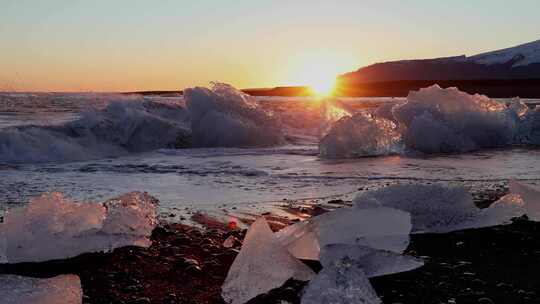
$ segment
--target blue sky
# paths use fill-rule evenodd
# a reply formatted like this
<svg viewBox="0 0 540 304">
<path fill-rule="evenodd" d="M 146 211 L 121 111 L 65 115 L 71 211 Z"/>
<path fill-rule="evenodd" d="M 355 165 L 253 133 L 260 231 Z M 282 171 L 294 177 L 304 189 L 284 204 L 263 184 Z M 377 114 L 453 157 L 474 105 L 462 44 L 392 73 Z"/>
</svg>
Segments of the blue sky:
<svg viewBox="0 0 540 304">
<path fill-rule="evenodd" d="M 374 62 L 398 59 L 422 58 L 477 53 L 540 39 L 540 1 L 383 1 L 322 1 L 312 0 L 282 1 L 278 0 L 194 1 L 119 1 L 0 0 L 0 89 L 51 91 L 109 91 L 159 89 L 174 89 L 203 84 L 214 80 L 227 82 L 240 87 L 257 87 L 296 84 L 309 84 L 313 75 L 343 73 Z"/>
</svg>

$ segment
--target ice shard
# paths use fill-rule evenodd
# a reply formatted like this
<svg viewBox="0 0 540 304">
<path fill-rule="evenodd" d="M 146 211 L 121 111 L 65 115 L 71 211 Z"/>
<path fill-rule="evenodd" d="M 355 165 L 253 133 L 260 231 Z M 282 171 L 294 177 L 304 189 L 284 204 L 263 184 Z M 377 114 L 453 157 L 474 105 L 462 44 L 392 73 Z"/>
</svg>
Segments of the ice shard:
<svg viewBox="0 0 540 304">
<path fill-rule="evenodd" d="M 277 233 L 278 240 L 288 248 L 291 253 L 298 258 L 319 260 L 320 248 L 328 244 L 343 244 L 362 245 L 378 249 L 388 250 L 400 253 L 407 247 L 409 240 L 409 234 L 411 230 L 411 219 L 408 212 L 386 207 L 378 207 L 369 209 L 351 208 L 343 208 L 332 211 L 285 228 Z"/>
<path fill-rule="evenodd" d="M 424 265 L 422 260 L 411 256 L 403 255 L 389 251 L 374 249 L 369 247 L 363 246 L 343 244 L 331 244 L 323 247 L 321 251 L 320 260 L 323 267 L 329 267 L 343 263 L 346 260 L 356 267 L 363 270 L 365 274 L 368 278 L 396 273 L 408 271 L 415 269 Z"/>
<path fill-rule="evenodd" d="M 252 224 L 247 233 L 240 252 L 234 261 L 229 271 L 226 279 L 222 287 L 222 296 L 227 303 L 236 304 L 241 304 L 245 303 L 257 295 L 262 294 L 279 287 L 283 285 L 288 279 L 293 278 L 297 280 L 306 281 L 312 279 L 315 275 L 311 269 L 291 255 L 278 241 L 263 217 L 261 217 Z"/>
<path fill-rule="evenodd" d="M 43 279 L 24 277 L 12 275 L 0 275 L 0 303 L 6 304 L 81 304 L 83 294 L 79 277 L 74 275 L 63 275 L 47 279 Z"/>
</svg>

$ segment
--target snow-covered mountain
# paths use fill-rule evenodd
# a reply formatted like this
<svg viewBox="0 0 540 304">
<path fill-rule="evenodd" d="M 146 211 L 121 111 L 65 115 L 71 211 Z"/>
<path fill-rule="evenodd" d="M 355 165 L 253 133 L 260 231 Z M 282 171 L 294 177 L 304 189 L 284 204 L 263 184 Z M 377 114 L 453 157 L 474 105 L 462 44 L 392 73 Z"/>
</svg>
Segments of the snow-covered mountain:
<svg viewBox="0 0 540 304">
<path fill-rule="evenodd" d="M 469 57 L 467 60 L 486 65 L 501 64 L 512 62 L 512 67 L 523 66 L 535 63 L 540 63 L 540 39 L 532 42 L 505 49 L 484 53 Z"/>
<path fill-rule="evenodd" d="M 342 75 L 341 79 L 348 83 L 376 82 L 385 81 L 414 80 L 459 80 L 482 79 L 540 79 L 540 40 L 513 47 L 480 54 L 468 57 L 464 55 L 460 56 L 430 59 L 406 60 L 378 63 L 365 67 L 353 72 Z"/>
</svg>

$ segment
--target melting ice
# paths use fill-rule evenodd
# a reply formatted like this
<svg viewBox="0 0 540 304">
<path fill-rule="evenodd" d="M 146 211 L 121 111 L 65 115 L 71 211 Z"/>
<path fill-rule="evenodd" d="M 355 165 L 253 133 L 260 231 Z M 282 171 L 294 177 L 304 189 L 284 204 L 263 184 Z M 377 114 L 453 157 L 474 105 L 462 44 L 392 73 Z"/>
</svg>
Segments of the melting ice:
<svg viewBox="0 0 540 304">
<path fill-rule="evenodd" d="M 149 237 L 157 222 L 156 200 L 145 193 L 133 192 L 102 203 L 77 203 L 66 198 L 60 193 L 48 193 L 33 199 L 23 208 L 12 210 L 6 214 L 4 223 L 0 224 L 0 236 L 5 235 L 5 262 L 11 263 L 28 262 L 36 262 L 49 260 L 70 258 L 86 252 L 107 251 L 120 247 L 131 245 L 148 247 L 150 243 Z"/>
</svg>

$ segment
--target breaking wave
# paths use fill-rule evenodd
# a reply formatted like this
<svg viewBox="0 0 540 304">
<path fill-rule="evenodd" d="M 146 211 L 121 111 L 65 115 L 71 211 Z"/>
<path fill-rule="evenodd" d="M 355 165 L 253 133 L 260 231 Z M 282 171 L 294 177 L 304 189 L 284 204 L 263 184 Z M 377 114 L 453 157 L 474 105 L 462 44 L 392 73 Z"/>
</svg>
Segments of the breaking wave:
<svg viewBox="0 0 540 304">
<path fill-rule="evenodd" d="M 191 128 L 193 135 L 193 144 L 198 147 L 233 147 L 256 146 L 269 146 L 281 143 L 284 141 L 280 121 L 269 112 L 262 109 L 252 97 L 226 84 L 218 83 L 212 83 L 211 88 L 198 87 L 184 90 L 184 96 L 187 108 L 191 116 Z"/>
<path fill-rule="evenodd" d="M 513 145 L 540 145 L 540 108 L 532 110 L 518 99 L 514 99 L 508 106 L 490 99 L 482 95 L 470 95 L 455 88 L 444 89 L 435 85 L 430 87 L 410 92 L 405 102 L 387 105 L 369 113 L 365 111 L 344 117 L 337 121 L 323 137 L 320 143 L 321 156 L 329 158 L 344 158 L 414 152 L 421 152 L 426 154 L 467 152 L 484 148 L 503 147 Z"/>
<path fill-rule="evenodd" d="M 187 117 L 185 110 L 180 107 L 139 100 L 137 101 L 114 101 L 108 104 L 104 110 L 86 112 L 77 120 L 57 126 L 33 126 L 11 127 L 0 130 L 0 162 L 15 163 L 65 161 L 72 161 L 117 156 L 131 152 L 141 152 L 166 147 L 183 147 L 189 145 L 189 131 L 185 121 Z"/>
</svg>

